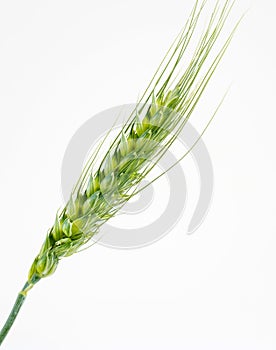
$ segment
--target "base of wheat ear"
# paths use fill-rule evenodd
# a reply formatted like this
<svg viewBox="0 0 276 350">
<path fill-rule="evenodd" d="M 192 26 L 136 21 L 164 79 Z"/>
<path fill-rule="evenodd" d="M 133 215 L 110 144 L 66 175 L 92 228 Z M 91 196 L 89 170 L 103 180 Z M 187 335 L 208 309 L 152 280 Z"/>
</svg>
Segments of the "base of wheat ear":
<svg viewBox="0 0 276 350">
<path fill-rule="evenodd" d="M 77 252 L 84 247 L 99 230 L 102 225 L 117 213 L 128 200 L 138 193 L 137 187 L 157 163 L 171 145 L 175 141 L 189 119 L 210 79 L 222 58 L 233 36 L 238 24 L 234 26 L 232 31 L 219 49 L 215 50 L 214 46 L 218 39 L 234 3 L 230 1 L 217 1 L 205 30 L 193 51 L 192 57 L 186 66 L 179 69 L 184 55 L 194 41 L 197 25 L 207 2 L 196 2 L 185 26 L 176 39 L 165 56 L 145 92 L 101 161 L 99 165 L 95 166 L 101 144 L 92 154 L 71 194 L 69 201 L 61 211 L 57 213 L 54 224 L 50 229 L 42 246 L 30 269 L 27 281 L 19 295 L 9 317 L 0 334 L 0 345 L 4 339 L 12 325 L 22 305 L 29 290 L 40 280 L 54 273 L 60 260 Z M 213 59 L 208 64 L 206 60 L 214 50 Z"/>
</svg>

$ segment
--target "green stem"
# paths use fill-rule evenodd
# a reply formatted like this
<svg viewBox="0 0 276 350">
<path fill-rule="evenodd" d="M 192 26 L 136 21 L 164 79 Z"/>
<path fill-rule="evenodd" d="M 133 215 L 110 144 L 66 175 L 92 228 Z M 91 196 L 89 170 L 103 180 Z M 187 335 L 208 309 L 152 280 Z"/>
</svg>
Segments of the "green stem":
<svg viewBox="0 0 276 350">
<path fill-rule="evenodd" d="M 28 291 L 32 286 L 27 282 L 24 286 L 22 290 L 18 295 L 14 305 L 7 320 L 2 329 L 0 332 L 0 345 L 1 345 L 12 326 L 24 302 Z"/>
</svg>

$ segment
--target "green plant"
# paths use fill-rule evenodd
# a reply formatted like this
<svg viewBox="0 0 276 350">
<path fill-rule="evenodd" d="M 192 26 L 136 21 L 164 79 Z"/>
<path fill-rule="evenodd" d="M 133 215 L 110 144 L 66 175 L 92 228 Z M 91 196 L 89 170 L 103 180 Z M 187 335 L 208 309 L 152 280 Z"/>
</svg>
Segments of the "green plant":
<svg viewBox="0 0 276 350">
<path fill-rule="evenodd" d="M 164 58 L 145 92 L 132 113 L 106 153 L 98 167 L 96 161 L 100 149 L 103 143 L 96 149 L 89 160 L 72 192 L 70 199 L 63 209 L 57 213 L 54 225 L 50 229 L 40 250 L 31 267 L 26 284 L 20 292 L 9 317 L 0 334 L 0 344 L 2 343 L 13 323 L 24 301 L 29 290 L 41 279 L 54 273 L 60 260 L 77 252 L 84 247 L 99 230 L 104 223 L 116 214 L 127 201 L 141 190 L 137 187 L 173 143 L 189 119 L 209 81 L 223 56 L 235 32 L 236 25 L 211 62 L 207 65 L 206 61 L 214 47 L 232 8 L 233 2 L 227 0 L 222 3 L 218 1 L 212 13 L 208 24 L 197 45 L 189 62 L 180 77 L 176 73 L 183 56 L 190 44 L 206 1 L 196 3 L 186 24 Z M 198 74 L 206 67 L 203 76 Z"/>
</svg>

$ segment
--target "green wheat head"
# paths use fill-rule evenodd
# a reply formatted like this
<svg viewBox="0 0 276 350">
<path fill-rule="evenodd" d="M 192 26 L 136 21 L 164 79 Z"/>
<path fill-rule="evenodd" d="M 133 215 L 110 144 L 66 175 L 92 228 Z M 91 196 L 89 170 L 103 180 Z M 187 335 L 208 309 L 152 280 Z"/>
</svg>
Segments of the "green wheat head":
<svg viewBox="0 0 276 350">
<path fill-rule="evenodd" d="M 53 226 L 49 229 L 44 242 L 30 269 L 27 282 L 19 293 L 6 322 L 0 332 L 0 346 L 9 332 L 22 306 L 28 292 L 39 280 L 52 274 L 56 269 L 60 260 L 89 247 L 88 243 L 99 231 L 104 223 L 117 214 L 127 201 L 144 188 L 139 187 L 142 180 L 146 177 L 177 138 L 189 119 L 198 103 L 206 87 L 228 47 L 240 20 L 235 26 L 227 38 L 219 48 L 215 46 L 233 6 L 234 0 L 218 0 L 215 5 L 200 39 L 197 43 L 192 40 L 207 0 L 197 0 L 195 4 L 185 26 L 169 49 L 141 98 L 102 158 L 100 152 L 106 143 L 112 129 L 107 134 L 103 140 L 91 155 L 71 193 L 70 197 L 64 208 L 58 211 Z M 191 43 L 196 45 L 192 52 L 192 56 L 183 68 L 182 63 L 186 53 L 191 47 Z M 217 109 L 201 133 L 201 137 L 216 113 Z M 153 179 L 153 183 L 167 171 Z M 187 151 L 178 161 L 186 157 Z M 213 58 L 209 55 L 213 51 Z"/>
<path fill-rule="evenodd" d="M 222 3 L 218 1 L 211 15 L 207 26 L 193 53 L 192 58 L 180 76 L 176 74 L 183 57 L 192 39 L 199 19 L 206 1 L 200 3 L 197 1 L 185 26 L 166 55 L 141 99 L 110 147 L 99 165 L 95 169 L 95 164 L 99 149 L 93 153 L 72 192 L 70 199 L 63 209 L 56 216 L 55 223 L 50 229 L 38 255 L 35 259 L 30 270 L 26 288 L 21 292 L 25 294 L 39 279 L 50 275 L 56 270 L 59 260 L 77 252 L 87 244 L 105 222 L 115 215 L 130 198 L 137 193 L 137 187 L 175 140 L 189 119 L 209 81 L 225 52 L 232 38 L 236 26 L 216 54 L 212 62 L 206 65 L 206 60 L 213 49 L 234 3 L 227 0 Z M 200 76 L 204 66 L 204 73 Z"/>
</svg>

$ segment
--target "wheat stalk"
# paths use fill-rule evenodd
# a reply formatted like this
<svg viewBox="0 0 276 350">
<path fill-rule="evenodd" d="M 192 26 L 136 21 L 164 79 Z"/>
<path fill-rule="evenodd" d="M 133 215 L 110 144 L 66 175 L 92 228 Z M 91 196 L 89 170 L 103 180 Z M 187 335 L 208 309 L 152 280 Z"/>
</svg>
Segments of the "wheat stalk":
<svg viewBox="0 0 276 350">
<path fill-rule="evenodd" d="M 9 317 L 0 334 L 0 345 L 4 339 L 12 325 L 24 301 L 29 290 L 41 279 L 54 273 L 60 260 L 77 252 L 87 244 L 105 222 L 115 215 L 126 202 L 139 191 L 138 186 L 176 139 L 190 117 L 209 81 L 225 52 L 233 36 L 236 25 L 212 61 L 206 68 L 202 78 L 198 77 L 220 34 L 234 3 L 227 0 L 221 3 L 217 2 L 210 17 L 209 22 L 194 51 L 192 58 L 183 73 L 178 78 L 176 71 L 192 39 L 201 14 L 206 2 L 196 2 L 185 26 L 167 53 L 145 92 L 98 166 L 96 161 L 101 145 L 92 155 L 73 190 L 70 199 L 63 209 L 57 213 L 54 224 L 49 231 L 39 253 L 32 264 L 27 281 L 19 295 Z"/>
</svg>

